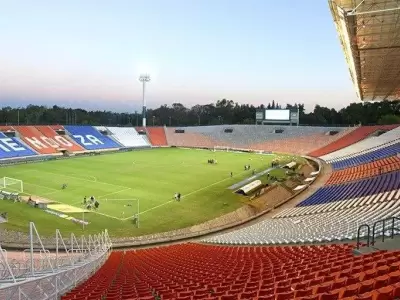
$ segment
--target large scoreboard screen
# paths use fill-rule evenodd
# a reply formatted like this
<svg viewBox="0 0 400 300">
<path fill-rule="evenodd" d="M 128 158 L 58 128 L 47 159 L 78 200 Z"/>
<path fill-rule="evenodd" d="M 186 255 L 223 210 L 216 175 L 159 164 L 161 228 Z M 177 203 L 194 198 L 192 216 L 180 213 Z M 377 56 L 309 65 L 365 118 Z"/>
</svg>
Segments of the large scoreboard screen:
<svg viewBox="0 0 400 300">
<path fill-rule="evenodd" d="M 266 109 L 265 112 L 264 118 L 265 120 L 278 121 L 289 121 L 290 119 L 290 110 L 284 109 Z"/>
<path fill-rule="evenodd" d="M 258 109 L 256 112 L 256 122 L 259 123 L 284 124 L 298 124 L 299 120 L 299 114 L 297 109 Z"/>
</svg>

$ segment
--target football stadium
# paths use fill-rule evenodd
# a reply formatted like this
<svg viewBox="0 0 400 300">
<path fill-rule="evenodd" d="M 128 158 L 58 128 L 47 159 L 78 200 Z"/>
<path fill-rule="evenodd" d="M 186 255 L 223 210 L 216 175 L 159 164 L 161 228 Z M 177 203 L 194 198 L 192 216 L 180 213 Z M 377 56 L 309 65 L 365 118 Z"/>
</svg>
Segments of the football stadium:
<svg viewBox="0 0 400 300">
<path fill-rule="evenodd" d="M 174 126 L 146 124 L 146 108 L 143 102 L 143 126 L 24 124 L 3 124 L 0 131 L 0 300 L 40 300 L 51 299 L 74 300 L 174 299 L 187 300 L 212 299 L 216 300 L 261 299 L 271 300 L 308 299 L 323 300 L 352 299 L 375 300 L 400 299 L 400 144 L 400 124 L 376 124 L 345 126 L 304 126 L 297 107 L 283 109 L 257 108 L 251 124 L 221 124 L 198 126 Z M 328 0 L 329 6 L 355 91 L 360 101 L 398 101 L 400 97 L 399 2 L 394 0 Z M 144 102 L 144 85 L 149 79 L 142 77 Z"/>
</svg>

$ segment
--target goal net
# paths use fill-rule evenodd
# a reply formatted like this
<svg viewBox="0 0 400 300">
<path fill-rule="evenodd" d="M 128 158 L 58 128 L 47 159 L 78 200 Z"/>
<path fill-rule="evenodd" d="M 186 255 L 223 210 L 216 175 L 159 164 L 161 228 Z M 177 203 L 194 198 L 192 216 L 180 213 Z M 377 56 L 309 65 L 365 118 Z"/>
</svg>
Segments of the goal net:
<svg viewBox="0 0 400 300">
<path fill-rule="evenodd" d="M 218 151 L 222 151 L 229 152 L 230 148 L 231 149 L 230 147 L 222 146 L 214 146 L 213 150 L 214 152 Z"/>
<path fill-rule="evenodd" d="M 4 189 L 4 190 L 16 192 L 21 193 L 23 193 L 23 181 L 18 179 L 8 177 L 4 177 L 0 179 L 0 189 Z"/>
</svg>

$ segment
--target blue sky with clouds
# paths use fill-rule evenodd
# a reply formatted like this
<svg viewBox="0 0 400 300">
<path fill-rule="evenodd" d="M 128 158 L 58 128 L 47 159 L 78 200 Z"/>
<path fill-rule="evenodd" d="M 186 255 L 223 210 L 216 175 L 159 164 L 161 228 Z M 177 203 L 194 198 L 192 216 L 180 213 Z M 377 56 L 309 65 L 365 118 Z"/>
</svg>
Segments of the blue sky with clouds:
<svg viewBox="0 0 400 300">
<path fill-rule="evenodd" d="M 124 111 L 141 110 L 141 86 L 137 79 L 140 72 L 147 71 L 154 77 L 148 87 L 148 107 L 180 102 L 188 106 L 213 102 L 224 97 L 242 103 L 263 104 L 273 100 L 283 103 L 303 102 L 309 111 L 316 104 L 339 108 L 357 100 L 328 6 L 328 0 L 279 0 L 241 0 L 117 0 L 113 1 L 99 0 L 34 0 L 0 0 L 0 102 L 2 106 L 7 105 L 17 106 L 29 103 L 105 109 Z"/>
</svg>

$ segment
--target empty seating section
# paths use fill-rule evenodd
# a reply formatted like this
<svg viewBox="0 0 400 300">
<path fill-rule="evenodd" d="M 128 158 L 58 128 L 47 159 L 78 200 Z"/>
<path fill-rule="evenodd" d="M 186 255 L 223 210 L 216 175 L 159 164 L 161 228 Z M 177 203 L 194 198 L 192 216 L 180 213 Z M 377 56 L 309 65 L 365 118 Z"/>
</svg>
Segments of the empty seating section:
<svg viewBox="0 0 400 300">
<path fill-rule="evenodd" d="M 321 204 L 306 206 L 289 208 L 282 211 L 273 217 L 275 218 L 292 217 L 335 211 L 364 206 L 370 206 L 370 209 L 377 207 L 379 211 L 383 208 L 395 208 L 397 202 L 391 200 L 400 200 L 400 189 L 396 190 L 393 190 L 389 192 L 384 192 L 376 194 L 365 196 L 359 197 L 338 201 Z M 378 205 L 374 205 L 378 203 Z"/>
<path fill-rule="evenodd" d="M 374 176 L 398 170 L 400 170 L 400 157 L 396 156 L 393 156 L 381 159 L 368 163 L 336 171 L 332 173 L 330 177 L 326 183 L 326 185 L 343 183 Z"/>
<path fill-rule="evenodd" d="M 147 130 L 151 144 L 154 146 L 168 146 L 165 132 L 164 127 L 148 127 Z"/>
<path fill-rule="evenodd" d="M 78 144 L 84 148 L 88 150 L 110 149 L 115 148 L 120 148 L 121 146 L 114 141 L 109 137 L 102 134 L 94 128 L 90 126 L 80 126 L 68 125 L 64 127 L 70 135 L 73 140 Z"/>
<path fill-rule="evenodd" d="M 56 149 L 65 149 L 70 151 L 71 152 L 75 152 L 84 151 L 84 148 L 83 148 L 70 139 L 70 137 L 66 135 L 59 135 L 54 129 L 49 126 L 36 126 L 36 127 L 40 132 L 42 134 L 41 139 L 46 142 L 47 142 L 53 147 Z"/>
<path fill-rule="evenodd" d="M 325 186 L 319 189 L 312 195 L 305 200 L 299 203 L 297 206 L 305 206 L 319 204 L 365 196 L 400 189 L 400 171 L 396 171 L 394 172 L 388 173 L 374 177 L 360 180 L 355 182 L 345 184 Z"/>
<path fill-rule="evenodd" d="M 36 153 L 28 147 L 16 137 L 7 137 L 4 133 L 0 132 L 0 159 L 5 159 L 19 157 L 24 157 L 36 155 L 38 153 Z"/>
<path fill-rule="evenodd" d="M 400 142 L 400 127 L 396 127 L 396 128 L 376 137 L 370 137 L 354 144 L 350 146 L 343 148 L 339 150 L 320 157 L 322 159 L 330 163 L 336 161 L 345 159 L 362 154 L 368 153 L 390 145 L 395 144 Z"/>
<path fill-rule="evenodd" d="M 333 142 L 310 153 L 309 154 L 310 156 L 319 157 L 338 150 L 351 145 L 362 140 L 366 138 L 370 135 L 379 130 L 391 130 L 397 127 L 399 125 L 380 125 L 376 126 L 365 126 L 359 127 L 354 130 L 349 132 L 345 135 Z"/>
<path fill-rule="evenodd" d="M 345 159 L 334 161 L 332 162 L 332 166 L 334 170 L 342 169 L 363 164 L 375 161 L 382 158 L 398 155 L 400 152 L 400 142 L 389 145 L 385 147 L 377 149 L 373 151 L 364 153 L 356 156 L 349 157 Z"/>
<path fill-rule="evenodd" d="M 304 154 L 321 147 L 343 136 L 353 129 L 343 128 L 307 127 L 256 125 L 219 125 L 215 126 L 188 127 L 180 128 L 175 128 L 184 130 L 184 133 L 175 133 L 175 129 L 171 128 L 166 129 L 167 140 L 169 145 L 173 145 L 187 147 L 212 147 L 217 146 L 271 151 Z M 338 131 L 334 136 L 328 133 L 333 130 Z M 227 129 L 231 129 L 231 132 L 226 132 Z"/>
<path fill-rule="evenodd" d="M 287 217 L 284 215 L 271 219 L 267 219 L 250 226 L 234 231 L 203 239 L 203 242 L 223 244 L 244 245 L 264 245 L 299 243 L 340 241 L 342 240 L 355 239 L 357 235 L 358 226 L 362 224 L 367 224 L 371 226 L 377 221 L 386 218 L 396 216 L 400 216 L 400 200 L 393 200 L 353 208 L 323 212 L 292 217 Z M 307 207 L 314 209 L 315 205 Z"/>
<path fill-rule="evenodd" d="M 217 145 L 224 146 L 220 143 L 214 142 L 211 138 L 206 136 L 199 133 L 190 132 L 180 133 L 175 133 L 175 128 L 166 128 L 166 138 L 168 142 L 168 145 L 172 146 L 189 147 L 207 147 L 211 148 Z"/>
<path fill-rule="evenodd" d="M 88 281 L 61 298 L 62 300 L 97 299 L 117 300 L 122 299 L 175 299 L 179 300 L 212 299 L 216 300 L 255 299 L 281 300 L 290 299 L 335 299 L 349 297 L 363 294 L 368 296 L 381 297 L 378 299 L 395 299 L 400 293 L 400 252 L 396 251 L 389 252 L 383 251 L 355 257 L 351 252 L 352 246 L 345 244 L 341 245 L 268 247 L 233 247 L 190 244 L 182 244 L 165 247 L 131 251 L 127 251 L 125 255 L 113 253 L 103 267 Z"/>
<path fill-rule="evenodd" d="M 250 149 L 278 152 L 286 153 L 303 154 L 307 153 L 313 150 L 321 147 L 335 140 L 344 134 L 346 134 L 346 130 L 336 135 L 318 134 L 313 134 L 305 136 L 296 137 L 292 137 L 284 139 L 281 139 L 263 142 L 264 143 L 250 145 Z"/>
<path fill-rule="evenodd" d="M 51 140 L 44 136 L 43 135 L 40 131 L 33 126 L 16 126 L 15 128 L 18 132 L 19 133 L 22 140 L 33 149 L 39 153 L 40 154 L 52 154 L 57 153 L 57 151 L 53 144 Z"/>
<path fill-rule="evenodd" d="M 138 132 L 132 127 L 107 127 L 110 133 L 111 131 L 111 136 L 116 140 L 122 145 L 126 147 L 146 147 L 150 146 L 147 141 L 143 136 L 138 134 Z"/>
</svg>

